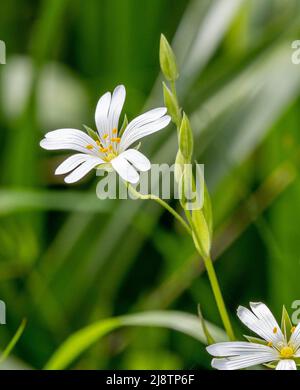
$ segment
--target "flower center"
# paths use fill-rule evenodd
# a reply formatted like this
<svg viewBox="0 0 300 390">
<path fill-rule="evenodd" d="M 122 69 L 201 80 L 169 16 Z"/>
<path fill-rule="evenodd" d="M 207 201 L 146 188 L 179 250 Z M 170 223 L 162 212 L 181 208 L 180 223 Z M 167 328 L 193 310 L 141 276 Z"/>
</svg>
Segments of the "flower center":
<svg viewBox="0 0 300 390">
<path fill-rule="evenodd" d="M 108 153 L 104 158 L 105 161 L 108 162 L 109 162 L 116 157 L 116 154 L 114 153 Z"/>
<path fill-rule="evenodd" d="M 280 354 L 282 358 L 289 358 L 293 356 L 294 355 L 294 351 L 292 347 L 288 346 L 284 346 L 280 351 Z"/>
<path fill-rule="evenodd" d="M 109 138 L 109 134 L 105 134 L 102 136 L 103 142 L 101 142 L 99 138 L 96 142 L 98 147 L 99 148 L 97 148 L 90 144 L 86 145 L 87 150 L 91 150 L 95 149 L 99 151 L 105 155 L 106 156 L 100 156 L 107 162 L 109 162 L 118 155 L 117 150 L 116 144 L 120 144 L 121 138 L 117 137 L 118 131 L 115 127 L 112 131 L 112 132 L 114 136 Z"/>
</svg>

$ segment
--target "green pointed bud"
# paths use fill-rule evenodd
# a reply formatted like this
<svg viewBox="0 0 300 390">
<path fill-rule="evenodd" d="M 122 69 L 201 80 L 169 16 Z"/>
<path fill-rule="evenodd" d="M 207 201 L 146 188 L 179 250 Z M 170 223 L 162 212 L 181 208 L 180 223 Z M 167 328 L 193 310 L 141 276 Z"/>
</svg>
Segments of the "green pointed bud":
<svg viewBox="0 0 300 390">
<path fill-rule="evenodd" d="M 97 132 L 88 127 L 89 126 L 83 125 L 86 131 L 90 137 L 96 141 L 100 139 L 99 138 Z"/>
<path fill-rule="evenodd" d="M 119 132 L 119 137 L 123 134 L 128 124 L 128 120 L 126 114 L 125 114 L 123 122 L 121 128 Z"/>
<path fill-rule="evenodd" d="M 177 126 L 181 125 L 180 124 L 180 118 L 181 120 L 180 110 L 178 106 L 178 103 L 176 98 L 169 88 L 168 88 L 164 82 L 163 81 L 163 86 L 164 102 L 170 116 L 171 116 L 173 123 Z"/>
<path fill-rule="evenodd" d="M 161 34 L 160 43 L 160 52 L 159 50 L 160 63 L 161 69 L 166 79 L 170 81 L 175 81 L 178 77 L 178 72 L 176 63 L 176 59 L 173 51 L 167 40 L 163 34 Z"/>
<path fill-rule="evenodd" d="M 193 135 L 190 123 L 188 118 L 184 112 L 183 115 L 179 132 L 179 147 L 180 149 L 182 154 L 188 163 L 190 161 L 192 156 L 193 150 Z"/>
<path fill-rule="evenodd" d="M 211 242 L 209 228 L 208 226 L 202 210 L 193 210 L 192 213 L 192 217 L 194 228 L 198 232 L 193 232 L 193 237 L 195 245 L 197 249 L 203 258 L 206 258 L 210 256 Z"/>
<path fill-rule="evenodd" d="M 179 183 L 181 180 L 183 173 L 184 168 L 185 160 L 180 150 L 178 150 L 175 161 L 175 164 L 174 175 L 176 183 Z"/>
</svg>

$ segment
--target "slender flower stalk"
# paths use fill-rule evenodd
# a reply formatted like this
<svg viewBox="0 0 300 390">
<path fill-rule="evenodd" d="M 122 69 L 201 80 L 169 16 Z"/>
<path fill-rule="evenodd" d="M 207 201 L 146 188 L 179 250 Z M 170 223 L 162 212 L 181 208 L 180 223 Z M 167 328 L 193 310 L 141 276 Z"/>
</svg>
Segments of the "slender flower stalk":
<svg viewBox="0 0 300 390">
<path fill-rule="evenodd" d="M 191 229 L 184 219 L 166 202 L 157 196 L 152 194 L 148 194 L 146 195 L 142 194 L 137 191 L 136 191 L 134 187 L 128 183 L 127 182 L 127 187 L 132 194 L 139 199 L 144 200 L 152 200 L 156 202 L 163 207 L 175 217 L 182 225 L 190 236 L 192 233 Z"/>
</svg>

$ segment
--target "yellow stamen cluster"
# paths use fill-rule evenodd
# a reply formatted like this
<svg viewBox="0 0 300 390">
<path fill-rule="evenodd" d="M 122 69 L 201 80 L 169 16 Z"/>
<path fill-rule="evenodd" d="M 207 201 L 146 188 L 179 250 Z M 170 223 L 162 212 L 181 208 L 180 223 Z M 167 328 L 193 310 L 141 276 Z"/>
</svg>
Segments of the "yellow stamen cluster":
<svg viewBox="0 0 300 390">
<path fill-rule="evenodd" d="M 293 356 L 294 355 L 294 351 L 292 347 L 288 346 L 284 346 L 280 351 L 280 354 L 282 358 L 289 358 Z"/>
<path fill-rule="evenodd" d="M 278 330 L 276 326 L 275 328 L 274 326 L 273 333 L 276 334 Z"/>
<path fill-rule="evenodd" d="M 103 141 L 97 140 L 95 141 L 98 147 L 100 152 L 106 154 L 104 158 L 104 160 L 109 162 L 109 161 L 117 156 L 116 151 L 112 143 L 120 143 L 121 139 L 120 137 L 113 137 L 109 138 L 109 134 L 105 133 L 102 137 Z M 94 148 L 94 147 L 91 143 L 85 146 L 89 150 L 95 149 Z M 113 135 L 117 135 L 118 131 L 115 127 L 112 131 Z"/>
</svg>

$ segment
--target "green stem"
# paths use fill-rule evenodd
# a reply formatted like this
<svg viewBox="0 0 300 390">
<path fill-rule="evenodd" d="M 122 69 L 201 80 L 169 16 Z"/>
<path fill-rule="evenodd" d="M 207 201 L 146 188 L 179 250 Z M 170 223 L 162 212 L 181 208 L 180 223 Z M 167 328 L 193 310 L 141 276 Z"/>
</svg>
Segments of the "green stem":
<svg viewBox="0 0 300 390">
<path fill-rule="evenodd" d="M 200 252 L 198 248 L 201 248 L 201 238 L 194 223 L 191 215 L 189 211 L 185 209 L 185 214 L 194 235 L 194 239 L 196 239 L 197 243 L 195 246 L 198 252 L 203 259 L 206 270 L 208 275 L 212 290 L 214 295 L 218 310 L 224 326 L 226 332 L 230 340 L 235 340 L 234 332 L 233 331 L 229 317 L 225 304 L 219 284 L 216 273 L 214 268 L 213 263 L 209 255 L 207 256 L 203 256 L 203 253 Z M 177 96 L 176 85 L 175 81 L 171 81 L 170 84 L 172 92 L 177 102 L 179 108 L 179 104 Z M 177 128 L 178 133 L 181 120 L 181 117 Z"/>
<path fill-rule="evenodd" d="M 222 294 L 216 273 L 210 256 L 205 256 L 199 251 L 198 247 L 201 247 L 201 239 L 199 235 L 198 231 L 191 217 L 190 213 L 186 210 L 186 216 L 191 226 L 198 245 L 195 246 L 198 252 L 203 259 L 204 264 L 208 275 L 212 290 L 214 295 L 218 310 L 224 326 L 224 328 L 228 336 L 231 341 L 235 340 L 235 338 L 231 323 Z"/>
<path fill-rule="evenodd" d="M 128 182 L 127 186 L 130 192 L 139 199 L 146 200 L 153 200 L 159 204 L 172 214 L 182 225 L 189 234 L 189 235 L 193 234 L 189 226 L 183 218 L 167 203 L 157 196 L 152 194 L 146 195 L 144 195 L 135 190 Z"/>
<path fill-rule="evenodd" d="M 210 282 L 212 289 L 217 305 L 223 324 L 225 329 L 228 336 L 231 341 L 235 340 L 234 332 L 233 331 L 227 310 L 225 304 L 219 284 L 216 273 L 214 268 L 213 263 L 210 257 L 206 257 L 208 258 L 203 258 L 204 262 Z"/>
</svg>

